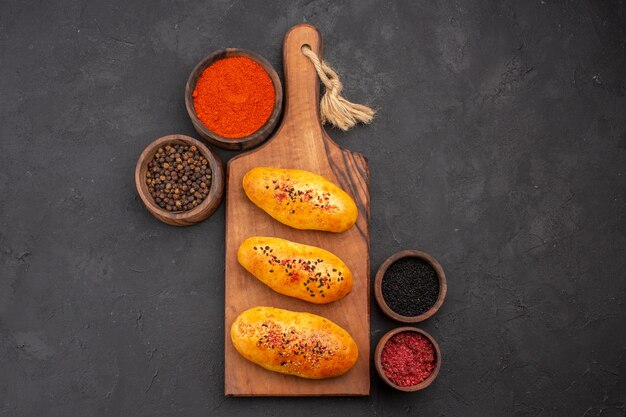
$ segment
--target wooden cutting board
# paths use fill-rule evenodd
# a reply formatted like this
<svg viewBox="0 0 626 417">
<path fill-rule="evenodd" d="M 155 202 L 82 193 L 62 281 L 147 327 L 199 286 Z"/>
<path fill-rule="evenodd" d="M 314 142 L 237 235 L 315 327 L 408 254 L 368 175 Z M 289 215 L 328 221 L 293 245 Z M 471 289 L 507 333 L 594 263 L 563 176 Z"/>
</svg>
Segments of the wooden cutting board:
<svg viewBox="0 0 626 417">
<path fill-rule="evenodd" d="M 294 27 L 284 36 L 283 57 L 286 89 L 283 121 L 275 134 L 261 147 L 233 158 L 228 162 L 227 172 L 225 290 L 225 395 L 230 396 L 311 396 L 334 395 L 370 395 L 369 298 L 369 174 L 367 160 L 360 154 L 342 149 L 332 141 L 321 126 L 319 111 L 319 81 L 313 65 L 301 52 L 301 47 L 306 44 L 321 57 L 322 39 L 316 28 L 310 25 L 303 24 Z M 359 358 L 354 368 L 340 377 L 321 380 L 309 380 L 268 371 L 240 356 L 230 341 L 230 327 L 239 313 L 256 306 L 270 306 L 296 311 L 305 311 L 326 317 L 347 330 L 355 340 L 359 349 Z M 326 232 L 297 230 L 277 222 L 248 199 L 242 189 L 242 178 L 247 171 L 258 166 L 301 169 L 320 174 L 336 183 L 354 198 L 359 211 L 357 223 L 349 230 L 340 234 Z M 353 291 L 341 300 L 327 305 L 316 305 L 276 293 L 247 272 L 237 261 L 237 249 L 246 238 L 256 235 L 278 237 L 326 249 L 340 257 L 354 273 Z"/>
</svg>

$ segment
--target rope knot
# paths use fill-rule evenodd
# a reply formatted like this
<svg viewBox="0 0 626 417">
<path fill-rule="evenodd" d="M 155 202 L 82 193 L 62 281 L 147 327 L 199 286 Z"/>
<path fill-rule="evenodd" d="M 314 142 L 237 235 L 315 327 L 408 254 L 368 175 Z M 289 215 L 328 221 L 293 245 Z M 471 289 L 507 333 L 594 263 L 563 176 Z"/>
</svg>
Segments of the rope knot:
<svg viewBox="0 0 626 417">
<path fill-rule="evenodd" d="M 373 119 L 375 111 L 369 107 L 362 105 L 350 102 L 340 95 L 343 87 L 336 72 L 316 55 L 307 44 L 301 48 L 303 54 L 312 62 L 321 81 L 325 87 L 325 91 L 320 103 L 321 120 L 323 124 L 329 123 L 345 131 L 349 129 L 359 122 L 369 124 Z"/>
<path fill-rule="evenodd" d="M 329 78 L 329 83 L 324 86 L 329 90 L 329 94 L 334 95 L 338 95 L 342 92 L 343 87 L 341 83 L 338 78 Z"/>
</svg>

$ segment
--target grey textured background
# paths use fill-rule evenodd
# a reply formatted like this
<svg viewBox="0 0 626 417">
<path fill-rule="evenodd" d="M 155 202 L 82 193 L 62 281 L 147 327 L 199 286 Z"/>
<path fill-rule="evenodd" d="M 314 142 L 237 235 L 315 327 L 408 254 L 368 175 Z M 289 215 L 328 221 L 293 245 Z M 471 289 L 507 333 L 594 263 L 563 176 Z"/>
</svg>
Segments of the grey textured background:
<svg viewBox="0 0 626 417">
<path fill-rule="evenodd" d="M 203 415 L 428 416 L 625 416 L 626 410 L 626 14 L 624 1 L 441 1 L 185 2 L 80 1 L 34 2 L 0 1 L 0 416 L 199 416 Z M 374 124 L 345 133 L 329 130 L 337 142 L 368 157 L 371 170 L 371 271 L 389 255 L 405 247 L 426 250 L 439 259 L 448 273 L 449 295 L 440 313 L 422 325 L 440 342 L 445 360 L 438 381 L 423 393 L 405 395 L 388 389 L 373 372 L 371 398 L 237 399 L 223 397 L 223 320 L 224 208 L 198 227 L 172 228 L 157 221 L 143 208 L 134 189 L 133 168 L 142 149 L 157 136 L 179 132 L 196 136 L 183 107 L 184 81 L 196 62 L 213 50 L 231 45 L 258 51 L 280 69 L 282 36 L 291 25 L 305 21 L 318 25 L 325 38 L 325 57 L 343 77 L 347 98 L 372 104 L 380 110 Z M 373 346 L 384 332 L 399 325 L 384 317 L 372 302 L 371 327 Z M 225 161 L 235 154 L 220 151 Z"/>
</svg>

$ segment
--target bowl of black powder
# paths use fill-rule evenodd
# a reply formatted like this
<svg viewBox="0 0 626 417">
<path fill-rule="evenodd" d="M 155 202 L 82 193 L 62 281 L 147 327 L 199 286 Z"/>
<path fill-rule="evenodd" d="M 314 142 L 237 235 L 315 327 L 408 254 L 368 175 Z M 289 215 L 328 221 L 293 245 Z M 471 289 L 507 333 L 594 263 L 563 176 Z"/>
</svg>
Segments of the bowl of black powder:
<svg viewBox="0 0 626 417">
<path fill-rule="evenodd" d="M 433 257 L 426 253 L 413 250 L 404 250 L 389 257 L 378 269 L 375 279 L 375 297 L 380 308 L 390 317 L 401 322 L 410 323 L 417 323 L 427 319 L 436 313 L 443 303 L 447 292 L 447 285 L 444 271 L 440 264 Z"/>
</svg>

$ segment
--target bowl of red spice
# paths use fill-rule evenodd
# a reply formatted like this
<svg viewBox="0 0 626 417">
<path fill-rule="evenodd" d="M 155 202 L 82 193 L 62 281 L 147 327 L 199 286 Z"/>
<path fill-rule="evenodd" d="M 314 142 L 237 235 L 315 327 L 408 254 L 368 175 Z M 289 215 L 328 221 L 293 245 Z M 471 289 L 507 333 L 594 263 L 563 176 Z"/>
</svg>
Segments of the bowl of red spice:
<svg viewBox="0 0 626 417">
<path fill-rule="evenodd" d="M 138 193 L 145 206 L 154 217 L 170 225 L 181 226 L 193 225 L 206 219 L 218 208 L 223 198 L 224 190 L 224 178 L 222 162 L 208 147 L 198 140 L 185 135 L 175 134 L 159 138 L 147 146 L 138 159 L 135 171 L 135 182 Z"/>
<path fill-rule="evenodd" d="M 185 90 L 185 105 L 190 118 L 196 130 L 202 138 L 219 147 L 230 150 L 245 150 L 258 145 L 268 138 L 277 126 L 282 111 L 283 93 L 282 86 L 279 76 L 269 62 L 257 54 L 243 49 L 227 48 L 212 53 L 197 64 L 189 76 Z"/>
<path fill-rule="evenodd" d="M 421 390 L 431 385 L 438 375 L 441 365 L 441 353 L 438 345 L 431 335 L 420 329 L 409 327 L 400 327 L 390 331 L 381 338 L 375 350 L 375 365 L 378 375 L 390 386 L 401 391 L 412 392 Z"/>
<path fill-rule="evenodd" d="M 431 317 L 439 310 L 445 299 L 447 292 L 447 283 L 445 273 L 442 267 L 436 259 L 425 252 L 413 250 L 404 250 L 394 254 L 384 261 L 376 273 L 374 285 L 374 292 L 377 303 L 383 312 L 388 316 L 398 321 L 408 323 L 418 323 Z"/>
</svg>

